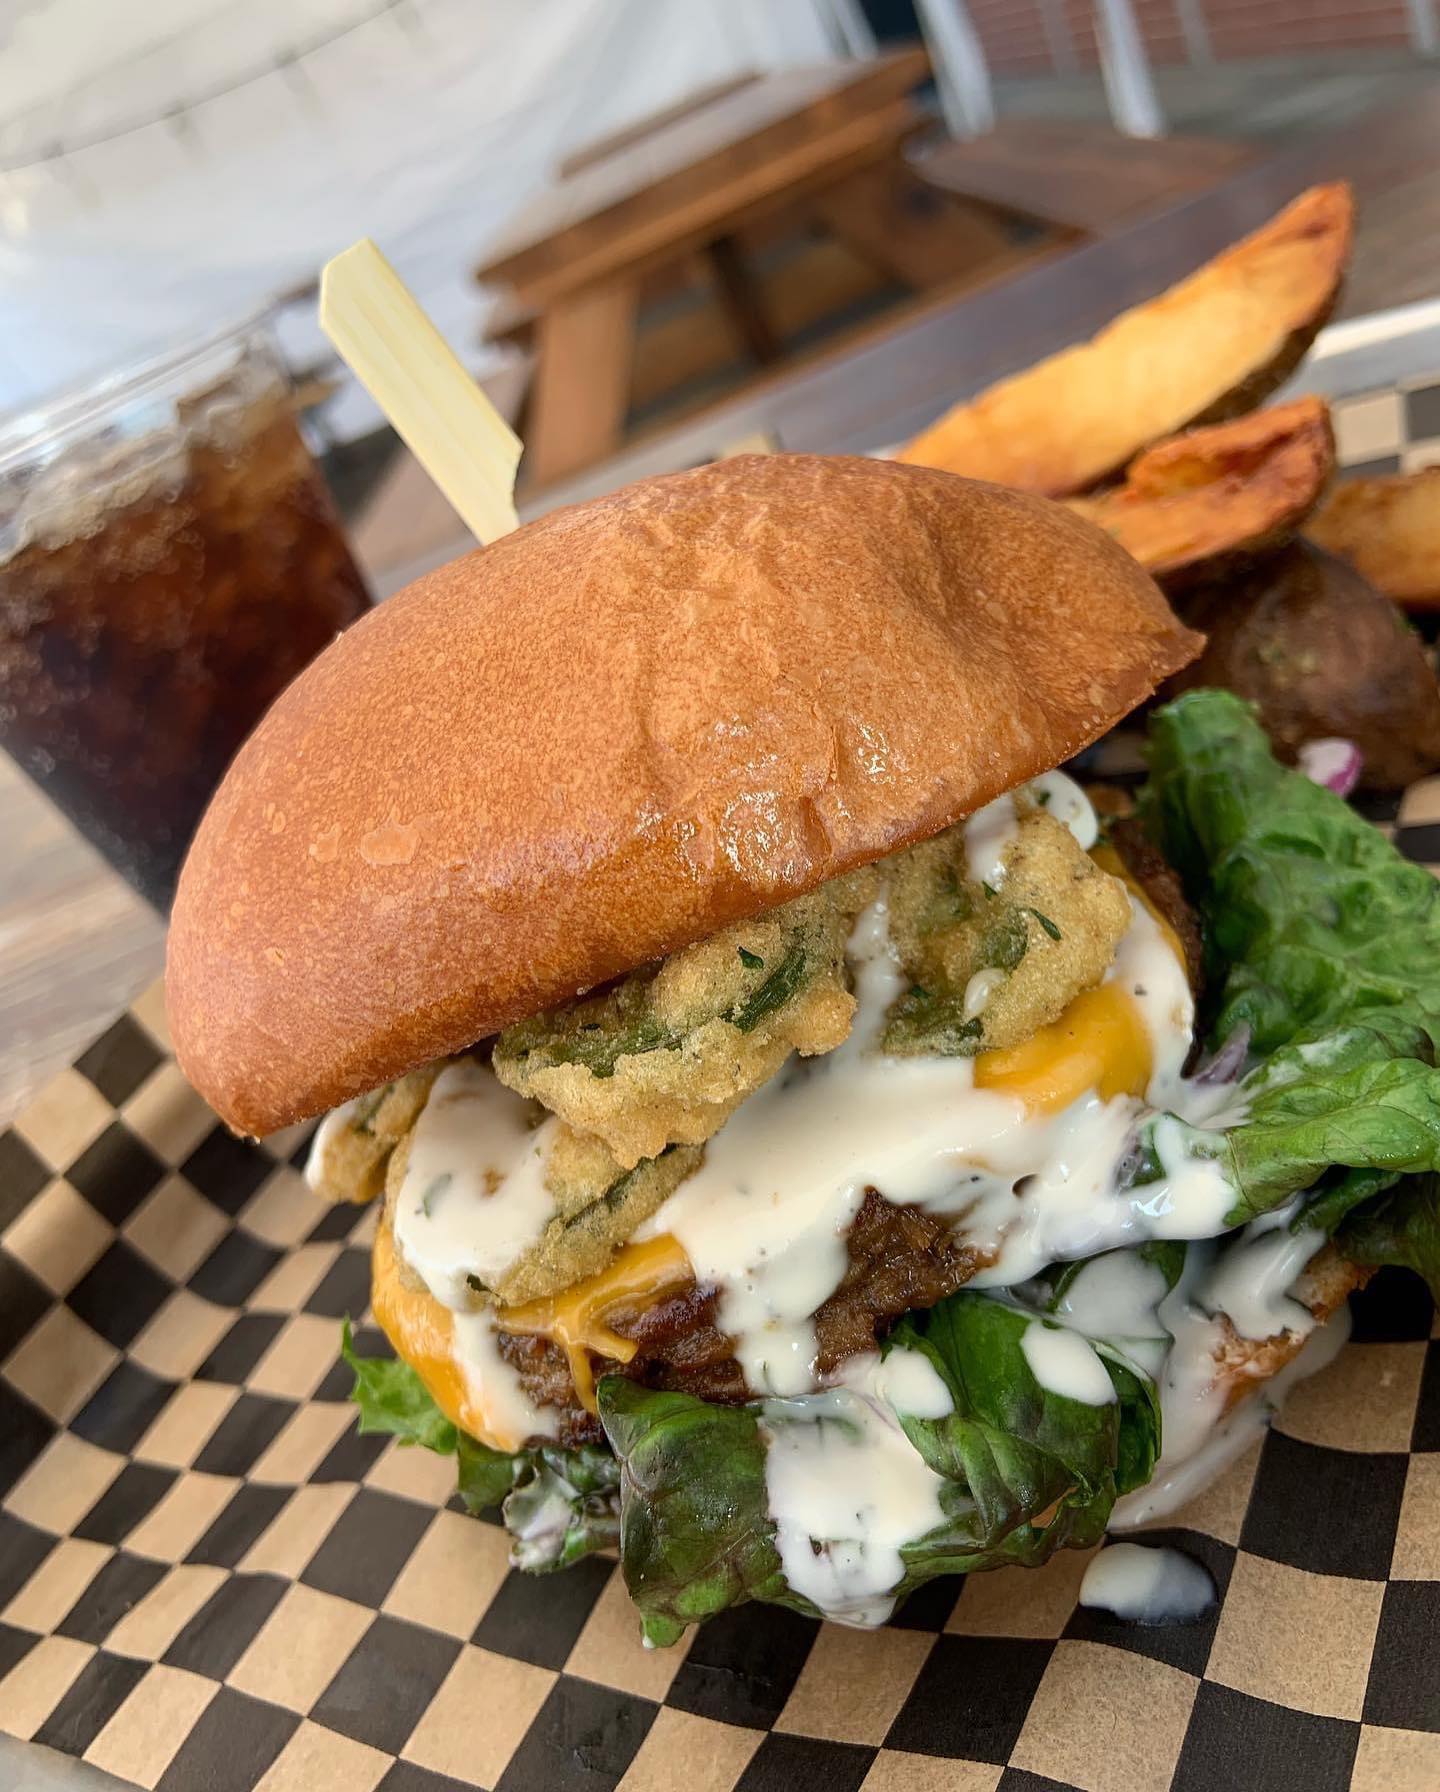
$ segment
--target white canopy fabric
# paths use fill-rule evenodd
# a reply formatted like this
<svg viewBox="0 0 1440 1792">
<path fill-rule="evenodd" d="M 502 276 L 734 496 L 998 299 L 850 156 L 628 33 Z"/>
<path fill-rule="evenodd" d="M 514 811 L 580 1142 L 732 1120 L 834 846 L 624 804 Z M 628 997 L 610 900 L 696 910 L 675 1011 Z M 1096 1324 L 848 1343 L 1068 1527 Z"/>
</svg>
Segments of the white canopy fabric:
<svg viewBox="0 0 1440 1792">
<path fill-rule="evenodd" d="M 732 74 L 818 60 L 835 52 L 819 0 L 144 0 L 0 0 L 0 414 L 166 342 L 196 334 L 312 280 L 323 260 L 363 233 L 375 237 L 463 356 L 481 367 L 478 337 L 486 302 L 468 271 L 569 151 Z M 309 307 L 295 307 L 281 322 L 291 361 L 306 365 L 324 353 Z M 344 436 L 376 421 L 365 397 L 354 387 L 328 421 Z"/>
</svg>

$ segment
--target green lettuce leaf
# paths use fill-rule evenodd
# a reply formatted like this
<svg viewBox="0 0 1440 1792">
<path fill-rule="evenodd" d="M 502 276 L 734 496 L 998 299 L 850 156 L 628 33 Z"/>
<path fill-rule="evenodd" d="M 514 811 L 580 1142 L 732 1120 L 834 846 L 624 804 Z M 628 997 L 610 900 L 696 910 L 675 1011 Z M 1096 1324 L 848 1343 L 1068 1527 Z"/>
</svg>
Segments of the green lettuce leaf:
<svg viewBox="0 0 1440 1792">
<path fill-rule="evenodd" d="M 443 1455 L 454 1454 L 457 1446 L 457 1428 L 442 1415 L 418 1374 L 407 1364 L 395 1358 L 361 1358 L 355 1351 L 349 1318 L 342 1322 L 342 1358 L 356 1378 L 350 1396 L 359 1410 L 359 1433 L 394 1433 L 404 1445 L 417 1445 Z"/>
<path fill-rule="evenodd" d="M 1412 1269 L 1424 1278 L 1436 1299 L 1440 1302 L 1440 1179 L 1431 1176 L 1407 1179 L 1392 1191 L 1359 1207 L 1348 1216 L 1335 1236 L 1338 1247 L 1354 1262 L 1367 1267 L 1398 1265 Z"/>
<path fill-rule="evenodd" d="M 1139 1414 L 1070 1400 L 1045 1389 L 1036 1379 L 1021 1346 L 1035 1314 L 984 1294 L 962 1292 L 929 1310 L 905 1317 L 886 1344 L 924 1353 L 950 1390 L 954 1411 L 939 1421 L 901 1417 L 906 1430 L 931 1469 L 966 1485 L 976 1503 L 985 1536 L 1009 1529 L 1023 1512 L 1040 1511 L 1078 1486 L 1093 1491 L 1113 1484 L 1117 1463 L 1117 1421 L 1148 1423 Z M 1134 1377 L 1113 1354 L 1105 1362 L 1120 1395 L 1134 1396 Z"/>
<path fill-rule="evenodd" d="M 950 1390 L 954 1410 L 941 1420 L 898 1414 L 904 1431 L 926 1464 L 941 1478 L 941 1524 L 902 1547 L 903 1579 L 892 1591 L 898 1599 L 937 1576 L 1044 1560 L 1060 1548 L 1098 1541 L 1116 1496 L 1149 1478 L 1159 1446 L 1159 1409 L 1154 1387 L 1119 1351 L 1097 1346 L 1118 1398 L 1096 1407 L 1052 1393 L 1036 1382 L 1020 1342 L 1036 1315 L 993 1297 L 963 1292 L 902 1321 L 883 1348 L 920 1351 Z M 817 1397 L 739 1407 L 718 1407 L 684 1394 L 652 1391 L 614 1375 L 599 1384 L 600 1415 L 621 1470 L 621 1561 L 650 1643 L 673 1643 L 688 1625 L 750 1599 L 815 1614 L 812 1604 L 786 1581 L 766 1494 L 766 1426 L 804 1422 Z M 815 1539 L 817 1551 L 841 1540 Z"/>
<path fill-rule="evenodd" d="M 1247 1119 L 1227 1133 L 1227 1170 L 1240 1198 L 1231 1222 L 1249 1218 L 1314 1185 L 1337 1165 L 1362 1173 L 1349 1186 L 1354 1195 L 1384 1179 L 1440 1168 L 1440 1075 L 1434 1066 L 1413 1058 L 1376 1058 L 1351 1069 L 1317 1069 L 1300 1082 L 1274 1087 L 1261 1072 Z"/>
<path fill-rule="evenodd" d="M 534 1571 L 564 1568 L 595 1551 L 617 1545 L 620 1539 L 619 1464 L 608 1449 L 592 1445 L 570 1450 L 547 1445 L 506 1460 L 525 1464 L 502 1503 L 503 1520 L 511 1538 L 511 1562 L 518 1568 Z M 460 1491 L 471 1511 L 475 1487 L 467 1485 L 466 1468 L 462 1451 Z"/>
<path fill-rule="evenodd" d="M 457 1459 L 457 1489 L 468 1511 L 475 1513 L 502 1506 L 507 1496 L 523 1478 L 529 1469 L 530 1457 L 528 1452 L 506 1453 L 495 1450 L 457 1430 L 455 1452 Z"/>
<path fill-rule="evenodd" d="M 415 1370 L 399 1359 L 359 1357 L 347 1318 L 342 1325 L 342 1358 L 356 1376 L 351 1397 L 359 1409 L 360 1433 L 391 1432 L 406 1446 L 419 1446 L 457 1459 L 458 1492 L 472 1514 L 499 1507 L 510 1539 L 514 1565 L 535 1571 L 564 1567 L 592 1552 L 615 1545 L 619 1539 L 619 1465 L 609 1450 L 594 1445 L 568 1450 L 550 1444 L 514 1453 L 499 1452 L 470 1437 L 444 1417 Z"/>
<path fill-rule="evenodd" d="M 1352 1029 L 1321 1043 L 1334 1050 L 1294 1073 L 1284 1052 L 1253 1071 L 1238 1092 L 1247 1105 L 1242 1119 L 1219 1130 L 1180 1126 L 1189 1155 L 1217 1159 L 1237 1198 L 1225 1218 L 1236 1227 L 1313 1187 L 1329 1197 L 1313 1218 L 1308 1208 L 1299 1222 L 1330 1229 L 1348 1208 L 1393 1184 L 1400 1176 L 1440 1170 L 1440 1071 L 1421 1058 L 1386 1057 L 1387 1037 Z M 1148 1143 L 1159 1118 L 1146 1121 L 1141 1128 L 1143 1165 L 1136 1178 L 1141 1184 L 1162 1174 L 1157 1154 Z"/>
<path fill-rule="evenodd" d="M 1291 1223 L 1292 1230 L 1316 1228 L 1332 1236 L 1353 1209 L 1395 1185 L 1400 1179 L 1398 1174 L 1372 1170 L 1335 1171 L 1320 1180 Z"/>
<path fill-rule="evenodd" d="M 759 1431 L 759 1407 L 723 1407 L 682 1393 L 651 1391 L 621 1376 L 603 1377 L 597 1389 L 601 1420 L 621 1470 L 621 1558 L 628 1589 L 641 1614 L 645 1640 L 654 1647 L 675 1642 L 686 1627 L 751 1598 L 810 1612 L 809 1603 L 789 1593 L 766 1506 L 764 1442 Z"/>
<path fill-rule="evenodd" d="M 1185 695 L 1153 716 L 1149 740 L 1150 777 L 1141 798 L 1143 819 L 1205 917 L 1210 976 L 1218 995 L 1212 1013 L 1211 1036 L 1223 1040 L 1242 1024 L 1251 1028 L 1253 1049 L 1264 1056 L 1301 1038 L 1317 1039 L 1347 1027 L 1424 1029 L 1432 1052 L 1440 1038 L 1440 898 L 1431 873 L 1405 859 L 1337 795 L 1276 762 L 1251 708 L 1227 692 L 1202 690 Z"/>
<path fill-rule="evenodd" d="M 1440 1170 L 1440 882 L 1407 860 L 1335 794 L 1277 763 L 1250 708 L 1228 693 L 1202 689 L 1156 712 L 1150 731 L 1150 776 L 1141 798 L 1141 814 L 1204 919 L 1211 991 L 1207 1024 L 1212 1045 L 1245 1028 L 1260 1062 L 1241 1086 L 1248 1108 L 1243 1119 L 1219 1131 L 1188 1133 L 1194 1154 L 1218 1159 L 1237 1194 L 1229 1223 L 1243 1223 L 1324 1180 L 1346 1192 L 1332 1198 L 1332 1217 L 1404 1175 Z"/>
</svg>

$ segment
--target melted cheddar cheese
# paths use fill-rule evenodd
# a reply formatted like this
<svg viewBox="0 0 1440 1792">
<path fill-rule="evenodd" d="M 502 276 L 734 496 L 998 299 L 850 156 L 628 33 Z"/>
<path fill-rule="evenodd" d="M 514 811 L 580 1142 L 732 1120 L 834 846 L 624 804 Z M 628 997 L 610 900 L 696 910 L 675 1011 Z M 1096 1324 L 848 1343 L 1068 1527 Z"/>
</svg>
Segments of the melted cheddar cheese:
<svg viewBox="0 0 1440 1792">
<path fill-rule="evenodd" d="M 499 1311 L 496 1324 L 509 1334 L 548 1336 L 564 1351 L 577 1394 L 588 1411 L 596 1411 L 591 1352 L 626 1364 L 636 1355 L 637 1344 L 612 1330 L 606 1318 L 617 1306 L 646 1306 L 694 1278 L 688 1257 L 674 1237 L 664 1236 L 622 1247 L 605 1270 L 555 1295 Z"/>
<path fill-rule="evenodd" d="M 1105 1100 L 1122 1094 L 1143 1098 L 1154 1067 L 1153 1046 L 1142 1015 L 1131 997 L 1112 982 L 1081 992 L 1058 1019 L 1016 1047 L 980 1053 L 975 1060 L 975 1086 L 1012 1094 L 1033 1114 L 1055 1113 L 1093 1089 Z M 1112 845 L 1096 844 L 1090 855 L 1102 870 L 1120 879 L 1151 917 L 1182 967 L 1187 958 L 1180 937 Z"/>
<path fill-rule="evenodd" d="M 446 1418 L 473 1437 L 497 1450 L 512 1451 L 523 1447 L 526 1438 L 514 1434 L 485 1403 L 483 1391 L 467 1373 L 455 1346 L 454 1315 L 426 1289 L 407 1286 L 402 1279 L 388 1211 L 383 1213 L 373 1248 L 372 1277 L 372 1306 L 375 1318 L 401 1359 L 414 1369 Z"/>
<path fill-rule="evenodd" d="M 1057 1020 L 1018 1046 L 980 1053 L 975 1060 L 975 1086 L 1017 1097 L 1032 1114 L 1055 1113 L 1094 1089 L 1105 1100 L 1124 1094 L 1143 1096 L 1150 1079 L 1153 1063 L 1151 1040 L 1138 1007 L 1127 993 L 1110 983 L 1080 993 Z"/>
<path fill-rule="evenodd" d="M 564 1350 L 579 1398 L 589 1411 L 596 1411 L 591 1352 L 625 1363 L 633 1359 L 637 1345 L 609 1329 L 606 1318 L 618 1305 L 645 1305 L 693 1278 L 690 1263 L 675 1239 L 664 1237 L 623 1246 L 606 1269 L 555 1296 L 495 1312 L 496 1328 L 508 1333 L 549 1337 Z M 425 1289 L 407 1286 L 401 1275 L 388 1213 L 377 1230 L 372 1267 L 372 1304 L 375 1317 L 400 1358 L 414 1369 L 446 1418 L 481 1442 L 505 1452 L 519 1449 L 527 1442 L 486 1405 L 478 1377 L 468 1374 L 457 1349 L 453 1313 Z"/>
</svg>

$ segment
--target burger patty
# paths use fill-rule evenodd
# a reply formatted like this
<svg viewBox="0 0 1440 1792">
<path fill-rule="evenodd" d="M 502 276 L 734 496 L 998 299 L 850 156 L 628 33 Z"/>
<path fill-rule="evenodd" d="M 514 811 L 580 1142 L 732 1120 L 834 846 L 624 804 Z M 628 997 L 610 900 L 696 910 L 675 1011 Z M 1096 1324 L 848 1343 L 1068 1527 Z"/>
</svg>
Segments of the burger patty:
<svg viewBox="0 0 1440 1792">
<path fill-rule="evenodd" d="M 850 1357 L 871 1349 L 904 1312 L 930 1306 L 954 1292 L 994 1259 L 992 1253 L 957 1239 L 951 1226 L 916 1207 L 893 1205 L 869 1189 L 847 1236 L 849 1263 L 843 1282 L 815 1314 L 818 1371 L 825 1375 Z M 731 1340 L 717 1325 L 717 1291 L 692 1283 L 665 1299 L 606 1320 L 619 1335 L 634 1340 L 639 1349 L 628 1365 L 597 1356 L 595 1374 L 620 1373 L 654 1388 L 685 1392 L 716 1403 L 740 1403 L 751 1397 Z M 569 1446 L 602 1438 L 600 1422 L 578 1402 L 564 1352 L 547 1338 L 509 1334 L 500 1330 L 501 1353 L 517 1369 L 527 1395 L 539 1405 L 559 1410 L 562 1442 Z"/>
<path fill-rule="evenodd" d="M 870 1189 L 849 1235 L 850 1265 L 843 1284 L 817 1313 L 818 1365 L 823 1375 L 851 1356 L 873 1348 L 906 1310 L 930 1306 L 960 1288 L 991 1259 L 984 1253 L 956 1243 L 942 1224 L 917 1209 L 893 1206 Z M 752 1398 L 726 1336 L 714 1325 L 715 1292 L 695 1285 L 648 1309 L 614 1322 L 615 1330 L 639 1343 L 638 1355 L 627 1365 L 600 1358 L 596 1374 L 618 1373 L 660 1389 L 686 1392 L 710 1401 L 737 1404 Z M 518 1371 L 526 1393 L 536 1404 L 559 1410 L 560 1441 L 568 1446 L 604 1440 L 600 1421 L 578 1403 L 563 1352 L 546 1339 L 499 1334 L 502 1353 Z M 1227 1413 L 1293 1361 L 1306 1342 L 1305 1334 L 1288 1330 L 1261 1340 L 1243 1338 L 1226 1319 L 1215 1357 L 1215 1381 L 1225 1389 Z M 1320 1325 L 1326 1324 L 1373 1272 L 1342 1257 L 1333 1245 L 1325 1245 L 1302 1272 L 1293 1292 Z"/>
</svg>

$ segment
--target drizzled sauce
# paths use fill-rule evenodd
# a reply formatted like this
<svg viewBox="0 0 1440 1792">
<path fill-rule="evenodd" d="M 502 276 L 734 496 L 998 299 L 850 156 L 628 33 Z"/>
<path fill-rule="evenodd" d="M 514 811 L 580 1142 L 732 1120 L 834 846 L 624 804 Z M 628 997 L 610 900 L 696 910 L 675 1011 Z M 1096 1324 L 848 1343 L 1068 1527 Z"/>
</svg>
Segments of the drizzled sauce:
<svg viewBox="0 0 1440 1792">
<path fill-rule="evenodd" d="M 1075 1330 L 1054 1326 L 1036 1318 L 1029 1324 L 1021 1339 L 1021 1349 L 1032 1374 L 1043 1389 L 1068 1399 L 1095 1406 L 1113 1403 L 1116 1398 L 1114 1387 L 1100 1359 L 1085 1337 Z"/>
<path fill-rule="evenodd" d="M 1216 1602 L 1216 1588 L 1211 1574 L 1200 1562 L 1172 1547 L 1119 1543 L 1103 1549 L 1088 1566 L 1081 1585 L 1079 1603 L 1146 1626 L 1195 1621 Z"/>
<path fill-rule="evenodd" d="M 929 1468 L 904 1432 L 898 1414 L 940 1419 L 952 1409 L 949 1391 L 927 1357 L 897 1348 L 882 1362 L 873 1354 L 849 1360 L 840 1385 L 801 1400 L 769 1399 L 762 1404 L 761 1431 L 766 1443 L 766 1489 L 778 1549 L 789 1585 L 831 1619 L 856 1626 L 875 1626 L 889 1619 L 904 1571 L 902 1548 L 941 1524 L 943 1478 Z"/>
<path fill-rule="evenodd" d="M 536 1243 L 557 1209 L 545 1182 L 545 1158 L 560 1123 L 552 1118 L 535 1128 L 529 1104 L 501 1084 L 487 1065 L 463 1058 L 440 1072 L 412 1134 L 404 1176 L 393 1206 L 394 1232 L 407 1262 L 445 1306 L 462 1310 L 471 1305 L 468 1277 L 490 1286 Z"/>
</svg>

